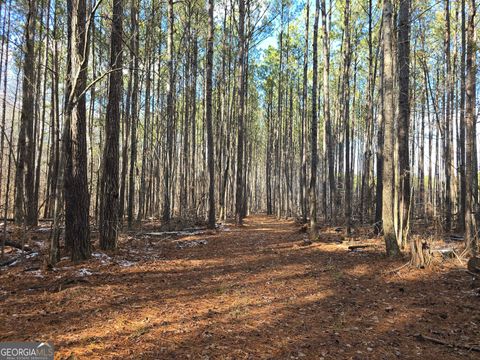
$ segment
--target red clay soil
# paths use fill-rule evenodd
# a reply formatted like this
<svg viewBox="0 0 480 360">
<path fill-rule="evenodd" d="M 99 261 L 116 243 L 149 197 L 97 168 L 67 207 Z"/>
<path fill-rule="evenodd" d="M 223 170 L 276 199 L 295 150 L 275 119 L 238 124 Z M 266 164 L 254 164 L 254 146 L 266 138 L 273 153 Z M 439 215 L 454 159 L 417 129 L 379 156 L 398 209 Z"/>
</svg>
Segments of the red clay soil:
<svg viewBox="0 0 480 360">
<path fill-rule="evenodd" d="M 217 231 L 182 237 L 170 235 L 165 238 L 138 234 L 123 235 L 118 253 L 108 255 L 97 252 L 92 260 L 79 264 L 63 260 L 55 271 L 42 271 L 40 256 L 0 269 L 0 341 L 51 341 L 55 346 L 57 359 L 438 359 L 480 359 L 480 353 L 464 348 L 472 346 L 480 347 L 480 299 L 471 287 L 471 279 L 456 260 L 442 262 L 427 270 L 413 270 L 406 267 L 399 271 L 390 271 L 403 265 L 407 260 L 389 260 L 384 257 L 381 239 L 361 239 L 372 246 L 357 252 L 348 251 L 346 242 L 340 243 L 342 235 L 329 228 L 322 231 L 319 242 L 303 247 L 304 234 L 296 223 L 265 216 L 254 216 L 246 219 L 244 227 L 231 226 Z M 418 339 L 418 334 L 441 340 L 447 345 Z"/>
</svg>

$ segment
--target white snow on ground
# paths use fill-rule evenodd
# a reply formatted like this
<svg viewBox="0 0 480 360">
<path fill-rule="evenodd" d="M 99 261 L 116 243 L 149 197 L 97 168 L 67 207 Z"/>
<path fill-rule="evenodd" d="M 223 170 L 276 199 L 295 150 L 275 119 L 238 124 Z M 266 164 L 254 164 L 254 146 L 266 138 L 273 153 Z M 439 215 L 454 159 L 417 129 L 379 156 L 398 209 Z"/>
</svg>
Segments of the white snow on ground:
<svg viewBox="0 0 480 360">
<path fill-rule="evenodd" d="M 82 268 L 77 271 L 77 275 L 82 277 L 89 276 L 93 275 L 93 273 L 89 270 L 85 268 Z"/>
<path fill-rule="evenodd" d="M 46 277 L 42 274 L 42 270 L 34 270 L 36 271 L 31 271 L 30 274 L 31 274 L 35 277 L 39 278 L 43 278 Z"/>
<path fill-rule="evenodd" d="M 202 234 L 205 232 L 203 230 L 199 230 L 197 231 L 171 231 L 155 232 L 151 232 L 145 233 L 142 235 L 153 236 L 158 236 L 171 235 L 186 236 L 190 236 Z"/>
<path fill-rule="evenodd" d="M 186 248 L 199 246 L 208 244 L 208 241 L 204 239 L 205 240 L 198 240 L 186 241 L 178 242 L 176 245 L 177 248 L 180 249 Z"/>
<path fill-rule="evenodd" d="M 221 231 L 223 231 L 228 232 L 232 230 L 229 227 L 224 224 L 219 224 L 218 229 Z"/>
<path fill-rule="evenodd" d="M 107 264 L 110 263 L 111 259 L 111 257 L 106 254 L 98 252 L 94 252 L 93 254 L 92 252 L 92 256 L 97 259 L 103 264 Z"/>
<path fill-rule="evenodd" d="M 127 260 L 122 260 L 118 261 L 118 264 L 122 267 L 129 267 L 133 266 L 137 264 L 136 262 L 132 262 Z"/>
</svg>

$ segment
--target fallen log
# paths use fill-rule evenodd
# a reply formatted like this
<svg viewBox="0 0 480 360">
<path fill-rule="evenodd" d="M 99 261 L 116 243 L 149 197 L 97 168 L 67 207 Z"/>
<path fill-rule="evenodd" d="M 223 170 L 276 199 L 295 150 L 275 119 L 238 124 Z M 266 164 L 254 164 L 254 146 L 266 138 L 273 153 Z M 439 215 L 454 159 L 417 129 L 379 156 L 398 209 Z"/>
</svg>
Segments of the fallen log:
<svg viewBox="0 0 480 360">
<path fill-rule="evenodd" d="M 20 259 L 20 256 L 16 257 L 8 259 L 1 261 L 0 262 L 0 267 L 7 266 L 11 264 Z"/>
<path fill-rule="evenodd" d="M 361 245 L 354 245 L 348 246 L 348 250 L 353 251 L 355 250 L 369 248 L 374 247 L 374 245 L 372 244 L 365 244 Z"/>
<path fill-rule="evenodd" d="M 153 232 L 149 232 L 143 233 L 143 235 L 157 237 L 159 237 L 167 235 L 184 236 L 191 235 L 198 235 L 204 233 L 205 230 L 208 230 L 205 228 L 187 228 L 189 229 L 185 229 L 177 231 L 171 231 Z"/>
<path fill-rule="evenodd" d="M 27 255 L 31 254 L 34 251 L 28 250 L 30 251 L 25 252 L 18 256 L 8 259 L 1 261 L 0 262 L 0 267 L 7 266 L 16 262 L 16 261 L 21 259 Z"/>
<path fill-rule="evenodd" d="M 450 241 L 455 241 L 460 242 L 464 241 L 464 236 L 461 235 L 451 234 L 449 238 Z"/>
<path fill-rule="evenodd" d="M 480 352 L 480 347 L 472 345 L 468 345 L 455 343 L 450 343 L 441 339 L 439 339 L 427 336 L 421 334 L 417 334 L 416 333 L 415 338 L 420 341 L 429 341 L 438 344 L 450 347 L 451 348 L 464 349 L 464 350 Z"/>
<path fill-rule="evenodd" d="M 441 248 L 437 249 L 433 249 L 432 252 L 433 253 L 439 254 L 442 258 L 446 259 L 449 258 L 453 258 L 455 257 L 454 250 L 453 248 Z"/>
<path fill-rule="evenodd" d="M 27 251 L 31 251 L 32 249 L 26 244 L 23 245 L 14 241 L 10 240 L 5 240 L 5 245 L 8 246 L 23 250 Z"/>
</svg>

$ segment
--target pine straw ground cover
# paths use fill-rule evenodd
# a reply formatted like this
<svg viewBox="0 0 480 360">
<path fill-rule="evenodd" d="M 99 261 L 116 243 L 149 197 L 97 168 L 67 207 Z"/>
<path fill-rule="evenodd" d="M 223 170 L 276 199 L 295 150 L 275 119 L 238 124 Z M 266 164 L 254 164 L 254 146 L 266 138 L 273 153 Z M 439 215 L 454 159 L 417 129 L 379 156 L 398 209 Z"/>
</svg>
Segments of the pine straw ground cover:
<svg viewBox="0 0 480 360">
<path fill-rule="evenodd" d="M 354 252 L 348 250 L 348 245 L 334 229 L 322 229 L 319 241 L 307 246 L 302 246 L 305 235 L 296 223 L 265 216 L 248 217 L 243 227 L 228 226 L 219 230 L 192 235 L 146 236 L 141 231 L 122 235 L 120 250 L 110 254 L 95 252 L 91 261 L 73 265 L 65 258 L 54 271 L 42 271 L 41 256 L 34 256 L 0 270 L 0 341 L 27 340 L 52 341 L 56 347 L 58 359 L 395 359 L 479 359 L 480 353 L 467 347 L 480 345 L 480 299 L 471 287 L 471 280 L 457 260 L 441 261 L 430 269 L 414 270 L 406 267 L 396 272 L 407 260 L 386 260 L 381 239 L 368 239 L 359 235 L 362 242 L 373 246 Z M 439 339 L 446 344 L 439 344 L 420 336 Z"/>
</svg>

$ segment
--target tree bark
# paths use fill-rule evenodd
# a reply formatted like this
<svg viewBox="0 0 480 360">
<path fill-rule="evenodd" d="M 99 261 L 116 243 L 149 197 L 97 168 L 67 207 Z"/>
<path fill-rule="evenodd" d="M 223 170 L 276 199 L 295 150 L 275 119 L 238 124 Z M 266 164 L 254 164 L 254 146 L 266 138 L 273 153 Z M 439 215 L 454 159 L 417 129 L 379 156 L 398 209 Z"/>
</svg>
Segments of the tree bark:
<svg viewBox="0 0 480 360">
<path fill-rule="evenodd" d="M 310 3 L 307 1 L 305 20 L 305 43 L 303 65 L 302 103 L 302 117 L 301 132 L 300 159 L 301 163 L 300 186 L 300 197 L 302 217 L 303 222 L 307 223 L 307 196 L 306 192 L 307 184 L 307 163 L 306 159 L 307 145 L 307 128 L 306 124 L 308 111 L 307 107 L 308 105 L 308 60 L 309 38 L 309 27 L 310 7 Z M 267 181 L 270 182 L 269 177 L 267 173 Z M 268 151 L 267 157 L 270 152 Z"/>
<path fill-rule="evenodd" d="M 15 175 L 15 222 L 20 223 L 25 220 L 30 226 L 32 220 L 29 200 L 33 200 L 33 177 L 33 171 L 31 161 L 35 151 L 30 148 L 33 144 L 34 103 L 35 85 L 35 68 L 34 64 L 35 52 L 34 42 L 36 22 L 36 0 L 29 0 L 24 36 L 25 40 L 25 54 L 23 64 L 22 99 L 22 106 L 20 122 L 20 129 L 18 137 L 18 150 Z M 27 207 L 27 216 L 24 220 L 25 212 L 25 206 Z M 25 174 L 25 165 L 27 168 L 27 174 Z M 27 196 L 25 205 L 25 193 Z"/>
<path fill-rule="evenodd" d="M 466 101 L 465 112 L 466 134 L 466 202 L 465 225 L 465 236 L 466 248 L 472 256 L 476 256 L 478 248 L 477 233 L 477 218 L 476 213 L 478 209 L 477 199 L 473 188 L 475 184 L 475 175 L 477 171 L 476 157 L 474 153 L 475 149 L 475 126 L 476 122 L 475 115 L 476 91 L 476 52 L 475 35 L 476 5 L 475 0 L 469 0 L 469 12 L 467 28 L 466 80 Z"/>
<path fill-rule="evenodd" d="M 312 95 L 312 107 L 311 130 L 311 174 L 309 191 L 310 203 L 310 240 L 315 240 L 317 236 L 317 199 L 316 195 L 317 179 L 317 163 L 318 159 L 317 150 L 317 89 L 318 67 L 318 34 L 319 12 L 320 4 L 319 0 L 316 0 L 315 17 L 314 21 L 313 42 L 313 72 Z"/>
<path fill-rule="evenodd" d="M 239 6 L 238 33 L 239 38 L 238 59 L 238 78 L 237 83 L 238 105 L 238 113 L 237 117 L 238 121 L 237 152 L 237 164 L 235 208 L 235 218 L 238 225 L 243 225 L 243 199 L 244 195 L 243 190 L 244 184 L 243 174 L 244 132 L 244 122 L 245 88 L 244 84 L 245 80 L 245 35 L 244 31 L 245 15 L 245 0 L 239 0 Z"/>
<path fill-rule="evenodd" d="M 208 31 L 207 46 L 206 69 L 206 118 L 207 134 L 208 160 L 209 182 L 209 200 L 208 221 L 208 225 L 211 229 L 215 228 L 215 174 L 214 151 L 214 144 L 212 124 L 212 85 L 213 51 L 214 29 L 214 0 L 208 0 Z"/>
<path fill-rule="evenodd" d="M 102 202 L 103 206 L 101 210 L 100 233 L 100 247 L 105 250 L 115 249 L 117 245 L 118 228 L 119 182 L 119 144 L 120 122 L 121 117 L 120 110 L 120 104 L 122 96 L 122 68 L 123 64 L 122 43 L 123 0 L 113 0 L 113 15 L 111 32 L 110 55 L 110 76 L 108 98 L 108 102 L 106 111 L 105 140 L 103 155 Z"/>
<path fill-rule="evenodd" d="M 322 16 L 323 40 L 323 53 L 324 57 L 323 78 L 324 115 L 325 121 L 324 129 L 325 147 L 324 151 L 325 155 L 324 158 L 325 162 L 324 171 L 328 171 L 328 177 L 329 193 L 328 202 L 330 206 L 330 214 L 332 218 L 335 211 L 334 206 L 335 192 L 335 188 L 333 148 L 333 138 L 331 121 L 330 102 L 330 88 L 329 84 L 330 70 L 330 55 L 329 34 L 327 18 L 327 12 L 325 0 L 322 0 L 321 4 Z"/>
<path fill-rule="evenodd" d="M 174 43 L 173 39 L 174 31 L 174 4 L 173 0 L 168 0 L 168 39 L 167 43 L 168 47 L 168 77 L 167 102 L 167 138 L 166 143 L 167 157 L 164 169 L 164 189 L 163 220 L 166 221 L 170 220 L 171 214 L 170 206 L 171 204 L 170 192 L 171 188 L 170 181 L 172 176 L 173 160 L 173 141 L 174 109 L 175 80 L 174 67 Z"/>
<path fill-rule="evenodd" d="M 344 87 L 343 102 L 343 121 L 345 128 L 345 202 L 344 200 L 345 208 L 345 217 L 346 221 L 347 235 L 350 235 L 351 231 L 351 204 L 352 200 L 351 181 L 351 169 L 350 156 L 351 152 L 350 143 L 350 91 L 349 76 L 351 59 L 350 48 L 350 30 L 349 26 L 350 8 L 350 1 L 346 0 L 344 14 L 344 45 L 343 78 Z"/>
<path fill-rule="evenodd" d="M 466 37 L 466 17 L 465 0 L 461 0 L 461 42 L 460 65 L 460 102 L 459 131 L 460 135 L 459 137 L 460 159 L 459 163 L 460 181 L 460 196 L 459 200 L 460 204 L 459 208 L 458 225 L 458 230 L 465 230 L 466 202 L 466 195 L 467 191 L 466 186 L 466 163 L 465 159 L 466 155 L 465 143 L 466 137 L 465 110 L 465 101 L 466 83 L 465 73 Z"/>
<path fill-rule="evenodd" d="M 139 37 L 138 14 L 139 16 L 138 0 L 131 0 L 131 8 L 132 38 L 133 64 L 133 81 L 131 97 L 131 108 L 130 112 L 131 126 L 130 155 L 129 182 L 127 213 L 128 219 L 128 228 L 131 228 L 133 224 L 135 207 L 135 185 L 136 173 L 137 151 L 137 136 L 138 114 L 138 103 L 139 81 Z"/>
<path fill-rule="evenodd" d="M 386 252 L 388 256 L 396 256 L 400 254 L 400 250 L 397 242 L 394 225 L 394 208 L 393 204 L 394 184 L 394 168 L 393 164 L 394 150 L 394 86 L 392 30 L 392 4 L 390 0 L 384 0 L 383 7 L 383 26 L 384 32 L 383 36 L 384 58 L 383 62 L 384 80 L 384 108 L 383 112 L 385 128 L 383 156 L 383 163 L 382 218 L 382 223 L 386 248 Z"/>
<path fill-rule="evenodd" d="M 65 241 L 67 249 L 71 250 L 72 261 L 88 259 L 91 253 L 89 222 L 89 197 L 87 177 L 86 111 L 85 94 L 87 76 L 88 54 L 88 29 L 86 19 L 86 0 L 68 0 L 67 4 L 69 24 L 69 65 L 67 71 L 67 100 L 65 114 L 65 125 L 66 129 L 65 148 L 66 159 L 65 166 L 65 179 L 64 183 L 65 195 Z"/>
<path fill-rule="evenodd" d="M 409 92 L 409 78 L 410 74 L 409 67 L 409 58 L 410 54 L 409 37 L 410 24 L 409 21 L 410 0 L 400 0 L 398 22 L 398 52 L 397 56 L 398 72 L 398 122 L 397 129 L 399 170 L 400 192 L 398 195 L 398 210 L 399 222 L 397 236 L 397 240 L 403 249 L 407 243 L 408 216 L 410 204 L 410 171 L 409 148 L 408 144 L 409 138 L 410 115 Z"/>
</svg>

